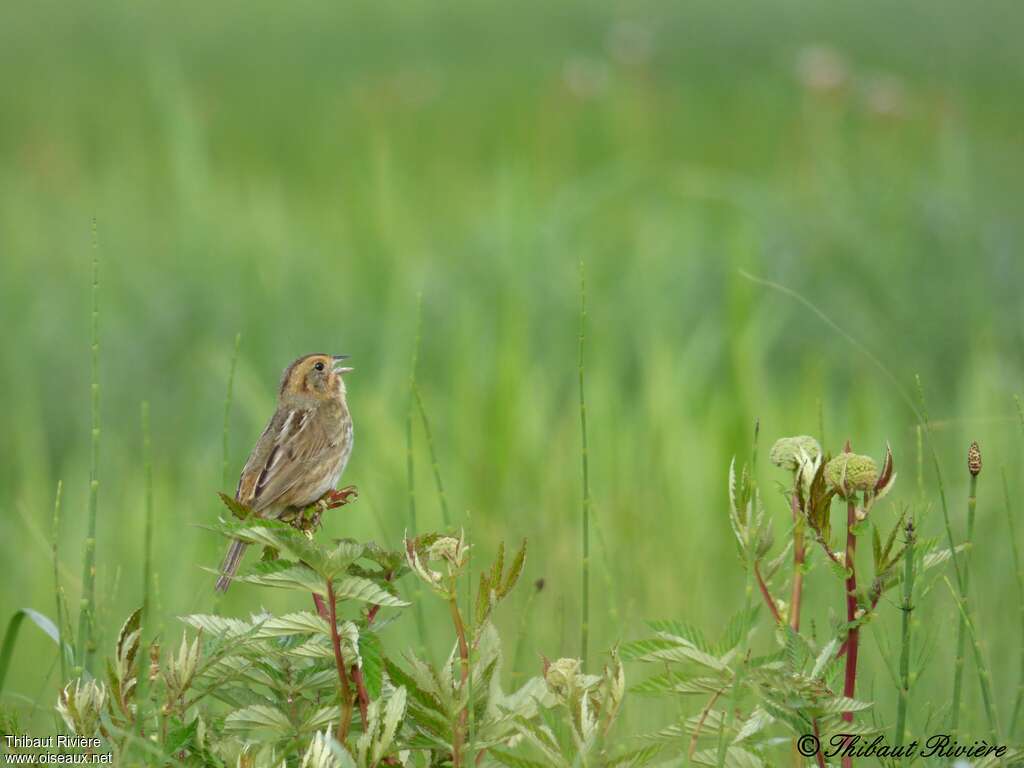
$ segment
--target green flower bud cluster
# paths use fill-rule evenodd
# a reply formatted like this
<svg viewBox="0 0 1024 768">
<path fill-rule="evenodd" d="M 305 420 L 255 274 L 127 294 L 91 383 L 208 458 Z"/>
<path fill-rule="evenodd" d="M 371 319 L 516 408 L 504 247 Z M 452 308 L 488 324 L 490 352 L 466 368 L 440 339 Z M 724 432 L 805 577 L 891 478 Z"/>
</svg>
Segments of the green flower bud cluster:
<svg viewBox="0 0 1024 768">
<path fill-rule="evenodd" d="M 798 436 L 781 438 L 775 442 L 770 451 L 769 457 L 772 463 L 781 468 L 795 471 L 801 467 L 804 462 L 815 462 L 821 454 L 821 449 L 817 440 L 809 435 Z"/>
<path fill-rule="evenodd" d="M 841 453 L 830 461 L 825 468 L 825 477 L 828 483 L 844 497 L 859 491 L 869 491 L 874 489 L 879 477 L 879 471 L 875 462 L 871 457 L 852 453 Z"/>
</svg>

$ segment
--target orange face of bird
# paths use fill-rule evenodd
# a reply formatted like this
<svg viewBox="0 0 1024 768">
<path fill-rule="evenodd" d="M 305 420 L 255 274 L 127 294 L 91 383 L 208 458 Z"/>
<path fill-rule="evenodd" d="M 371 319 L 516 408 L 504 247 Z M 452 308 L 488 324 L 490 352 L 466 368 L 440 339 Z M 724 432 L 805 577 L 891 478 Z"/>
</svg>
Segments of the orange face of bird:
<svg viewBox="0 0 1024 768">
<path fill-rule="evenodd" d="M 319 399 L 328 399 L 345 393 L 345 387 L 341 375 L 350 372 L 352 368 L 343 366 L 341 362 L 347 359 L 347 355 L 310 354 L 298 359 L 288 367 L 283 375 L 280 392 L 281 397 L 295 397 Z"/>
</svg>

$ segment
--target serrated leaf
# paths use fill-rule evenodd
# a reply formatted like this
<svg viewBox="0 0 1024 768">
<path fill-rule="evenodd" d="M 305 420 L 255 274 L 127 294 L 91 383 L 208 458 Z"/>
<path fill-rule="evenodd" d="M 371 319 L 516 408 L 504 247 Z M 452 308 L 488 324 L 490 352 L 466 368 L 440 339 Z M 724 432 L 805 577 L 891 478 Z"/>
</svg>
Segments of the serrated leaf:
<svg viewBox="0 0 1024 768">
<path fill-rule="evenodd" d="M 340 718 L 341 714 L 341 710 L 339 706 L 335 705 L 321 708 L 312 713 L 300 726 L 299 731 L 303 733 L 310 733 L 319 731 L 337 722 Z"/>
<path fill-rule="evenodd" d="M 254 514 L 250 508 L 228 495 L 222 492 L 218 492 L 218 496 L 222 502 L 235 518 L 244 521 Z"/>
<path fill-rule="evenodd" d="M 499 586 L 495 583 L 495 588 L 500 599 L 506 597 L 517 583 L 525 567 L 527 551 L 527 541 L 524 539 L 520 548 L 514 557 L 510 566 L 508 574 L 503 585 Z"/>
<path fill-rule="evenodd" d="M 760 758 L 748 751 L 737 747 L 731 746 L 726 749 L 724 768 L 763 768 L 764 764 Z M 692 762 L 698 765 L 719 766 L 719 756 L 717 748 L 694 752 Z"/>
<path fill-rule="evenodd" d="M 198 630 L 202 631 L 208 636 L 222 639 L 229 638 L 240 638 L 253 632 L 254 628 L 252 624 L 239 620 L 217 615 L 201 614 L 193 614 L 179 617 L 181 621 Z"/>
<path fill-rule="evenodd" d="M 256 632 L 256 636 L 261 638 L 285 636 L 299 634 L 321 634 L 328 637 L 330 633 L 330 625 L 320 616 L 308 611 L 301 611 L 268 619 L 261 624 Z"/>
<path fill-rule="evenodd" d="M 272 707 L 261 705 L 253 705 L 231 713 L 225 719 L 225 730 L 236 732 L 242 732 L 256 729 L 265 728 L 281 734 L 289 733 L 292 729 L 292 725 L 286 716 L 278 710 Z"/>
<path fill-rule="evenodd" d="M 395 597 L 372 581 L 361 577 L 350 576 L 342 579 L 335 584 L 334 591 L 337 599 L 350 599 L 388 607 L 402 607 L 410 604 Z"/>
<path fill-rule="evenodd" d="M 284 567 L 274 567 L 261 572 L 254 572 L 248 575 L 236 577 L 237 581 L 271 587 L 312 592 L 321 596 L 326 596 L 326 582 L 311 568 L 304 564 L 295 564 Z"/>
<path fill-rule="evenodd" d="M 829 663 L 841 644 L 839 638 L 834 638 L 825 645 L 817 656 L 810 675 L 811 678 L 820 678 Z"/>
<path fill-rule="evenodd" d="M 652 620 L 644 622 L 653 630 L 661 634 L 673 636 L 682 640 L 707 653 L 713 653 L 714 649 L 706 640 L 702 632 L 697 628 L 683 621 L 669 620 Z"/>
<path fill-rule="evenodd" d="M 379 636 L 373 632 L 364 632 L 360 637 L 360 652 L 361 666 L 367 691 L 372 700 L 380 697 L 383 679 L 383 660 Z"/>
<path fill-rule="evenodd" d="M 773 722 L 774 718 L 763 709 L 758 706 L 745 721 L 734 739 L 734 743 L 742 741 L 760 732 Z"/>
<path fill-rule="evenodd" d="M 819 711 L 823 714 L 840 714 L 846 712 L 856 712 L 866 710 L 873 706 L 871 702 L 865 702 L 841 696 L 838 696 L 818 704 Z"/>
</svg>

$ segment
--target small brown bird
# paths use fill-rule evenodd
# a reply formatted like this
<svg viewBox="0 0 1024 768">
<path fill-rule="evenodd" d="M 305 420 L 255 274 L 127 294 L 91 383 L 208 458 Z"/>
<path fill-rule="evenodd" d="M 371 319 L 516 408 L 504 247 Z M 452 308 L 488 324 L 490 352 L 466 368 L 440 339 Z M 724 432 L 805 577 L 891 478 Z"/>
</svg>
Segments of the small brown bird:
<svg viewBox="0 0 1024 768">
<path fill-rule="evenodd" d="M 310 354 L 299 358 L 284 371 L 279 390 L 277 408 L 251 453 L 242 471 L 234 498 L 262 517 L 273 518 L 292 508 L 300 509 L 316 502 L 335 487 L 348 461 L 353 446 L 353 425 L 346 399 L 346 388 L 341 376 L 354 369 L 340 365 L 347 355 Z M 247 544 L 233 541 L 222 563 L 216 591 L 226 591 L 239 565 Z"/>
</svg>

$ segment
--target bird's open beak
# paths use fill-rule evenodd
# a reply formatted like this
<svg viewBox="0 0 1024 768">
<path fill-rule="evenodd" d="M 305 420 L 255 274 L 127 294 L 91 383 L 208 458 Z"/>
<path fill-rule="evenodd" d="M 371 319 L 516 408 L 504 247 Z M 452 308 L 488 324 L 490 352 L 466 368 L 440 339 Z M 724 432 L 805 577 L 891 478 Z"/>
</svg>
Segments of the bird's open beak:
<svg viewBox="0 0 1024 768">
<path fill-rule="evenodd" d="M 333 372 L 340 374 L 348 373 L 353 371 L 353 368 L 341 365 L 342 361 L 346 360 L 350 357 L 347 355 L 336 355 L 332 357 L 333 363 Z"/>
</svg>

